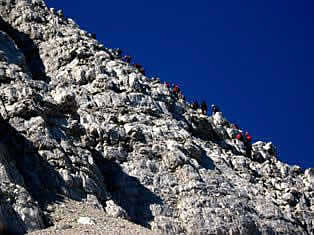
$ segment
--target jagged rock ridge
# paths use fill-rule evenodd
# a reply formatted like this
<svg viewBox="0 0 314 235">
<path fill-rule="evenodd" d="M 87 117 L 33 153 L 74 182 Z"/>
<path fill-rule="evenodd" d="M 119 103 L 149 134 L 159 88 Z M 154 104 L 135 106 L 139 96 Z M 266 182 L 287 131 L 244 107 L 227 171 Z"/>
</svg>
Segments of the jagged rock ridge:
<svg viewBox="0 0 314 235">
<path fill-rule="evenodd" d="M 105 215 L 127 219 L 157 232 L 168 234 L 314 234 L 314 201 L 313 197 L 314 179 L 314 169 L 307 169 L 304 173 L 298 166 L 290 166 L 278 161 L 274 145 L 260 141 L 253 144 L 250 154 L 246 145 L 232 137 L 237 130 L 219 113 L 209 117 L 192 110 L 187 102 L 175 98 L 159 80 L 145 77 L 138 69 L 123 61 L 115 50 L 106 48 L 85 31 L 80 29 L 73 20 L 65 17 L 62 12 L 49 9 L 42 0 L 9 0 L 0 2 L 0 95 L 2 102 L 0 109 L 1 118 L 0 127 L 0 193 L 1 197 L 0 218 L 12 231 L 23 233 L 45 228 L 53 222 L 48 207 L 55 205 L 65 197 L 76 200 L 93 201 Z"/>
</svg>

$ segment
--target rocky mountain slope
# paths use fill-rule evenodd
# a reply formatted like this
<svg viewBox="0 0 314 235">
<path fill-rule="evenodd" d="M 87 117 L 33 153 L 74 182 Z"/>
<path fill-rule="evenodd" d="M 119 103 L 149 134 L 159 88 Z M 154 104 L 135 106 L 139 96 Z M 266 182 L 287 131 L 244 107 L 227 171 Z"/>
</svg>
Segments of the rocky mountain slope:
<svg viewBox="0 0 314 235">
<path fill-rule="evenodd" d="M 299 166 L 290 166 L 278 160 L 275 147 L 270 143 L 259 142 L 253 143 L 251 149 L 248 144 L 234 138 L 235 133 L 241 132 L 219 112 L 212 116 L 203 115 L 191 109 L 190 104 L 174 96 L 159 79 L 145 77 L 137 68 L 123 61 L 116 50 L 106 48 L 62 13 L 48 8 L 42 0 L 0 0 L 0 98 L 0 220 L 11 231 L 19 234 L 39 230 L 53 225 L 56 220 L 54 212 L 66 199 L 96 205 L 95 210 L 106 217 L 124 219 L 163 234 L 274 234 L 314 234 L 314 169 L 301 170 Z"/>
</svg>

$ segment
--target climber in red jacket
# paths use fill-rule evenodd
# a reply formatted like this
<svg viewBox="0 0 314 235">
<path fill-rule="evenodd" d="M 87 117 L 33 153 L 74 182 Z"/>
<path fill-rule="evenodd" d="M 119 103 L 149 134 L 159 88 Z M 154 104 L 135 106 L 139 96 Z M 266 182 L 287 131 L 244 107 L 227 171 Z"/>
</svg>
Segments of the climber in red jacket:
<svg viewBox="0 0 314 235">
<path fill-rule="evenodd" d="M 249 144 L 251 142 L 252 138 L 247 131 L 245 133 L 246 140 Z"/>
<path fill-rule="evenodd" d="M 237 139 L 242 141 L 243 140 L 243 136 L 242 133 L 238 133 L 236 136 L 236 140 Z"/>
<path fill-rule="evenodd" d="M 180 87 L 179 89 L 178 85 L 174 85 L 173 88 L 173 93 L 177 98 L 179 93 L 180 91 Z"/>
</svg>

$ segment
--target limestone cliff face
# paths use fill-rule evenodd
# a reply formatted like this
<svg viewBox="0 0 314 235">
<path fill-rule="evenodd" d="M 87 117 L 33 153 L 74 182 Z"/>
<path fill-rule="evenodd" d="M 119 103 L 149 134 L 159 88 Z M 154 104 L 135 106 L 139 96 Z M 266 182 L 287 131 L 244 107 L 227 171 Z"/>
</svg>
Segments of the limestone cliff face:
<svg viewBox="0 0 314 235">
<path fill-rule="evenodd" d="M 307 169 L 304 173 L 299 167 L 286 165 L 277 159 L 275 147 L 271 143 L 255 142 L 251 150 L 241 141 L 231 138 L 239 131 L 220 113 L 208 117 L 192 110 L 186 101 L 176 99 L 159 80 L 145 77 L 133 66 L 122 61 L 117 52 L 104 47 L 59 11 L 48 9 L 42 0 L 0 0 L 0 10 L 0 127 L 0 219 L 13 231 L 20 233 L 42 229 L 50 225 L 49 205 L 58 203 L 63 197 L 79 200 L 91 200 L 101 205 L 104 215 L 124 218 L 157 232 L 171 234 L 314 234 L 314 169 Z"/>
</svg>

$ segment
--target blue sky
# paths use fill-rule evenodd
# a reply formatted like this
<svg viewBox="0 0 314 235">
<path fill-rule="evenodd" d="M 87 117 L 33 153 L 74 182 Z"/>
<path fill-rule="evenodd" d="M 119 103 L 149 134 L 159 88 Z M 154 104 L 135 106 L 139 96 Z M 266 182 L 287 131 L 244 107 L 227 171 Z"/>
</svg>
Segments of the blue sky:
<svg viewBox="0 0 314 235">
<path fill-rule="evenodd" d="M 120 48 L 133 57 L 134 61 L 143 65 L 149 76 L 159 76 L 162 80 L 178 83 L 188 99 L 206 100 L 210 104 L 218 104 L 228 119 L 238 124 L 241 128 L 249 131 L 255 140 L 272 141 L 278 149 L 282 161 L 304 167 L 314 167 L 314 155 L 312 151 L 314 140 L 314 11 L 314 3 L 310 0 L 261 1 L 243 0 L 189 1 L 167 0 L 151 1 L 144 0 L 124 1 L 77 1 L 47 0 L 48 6 L 64 10 L 66 16 L 75 20 L 83 29 L 97 34 L 97 39 L 107 47 Z"/>
</svg>

